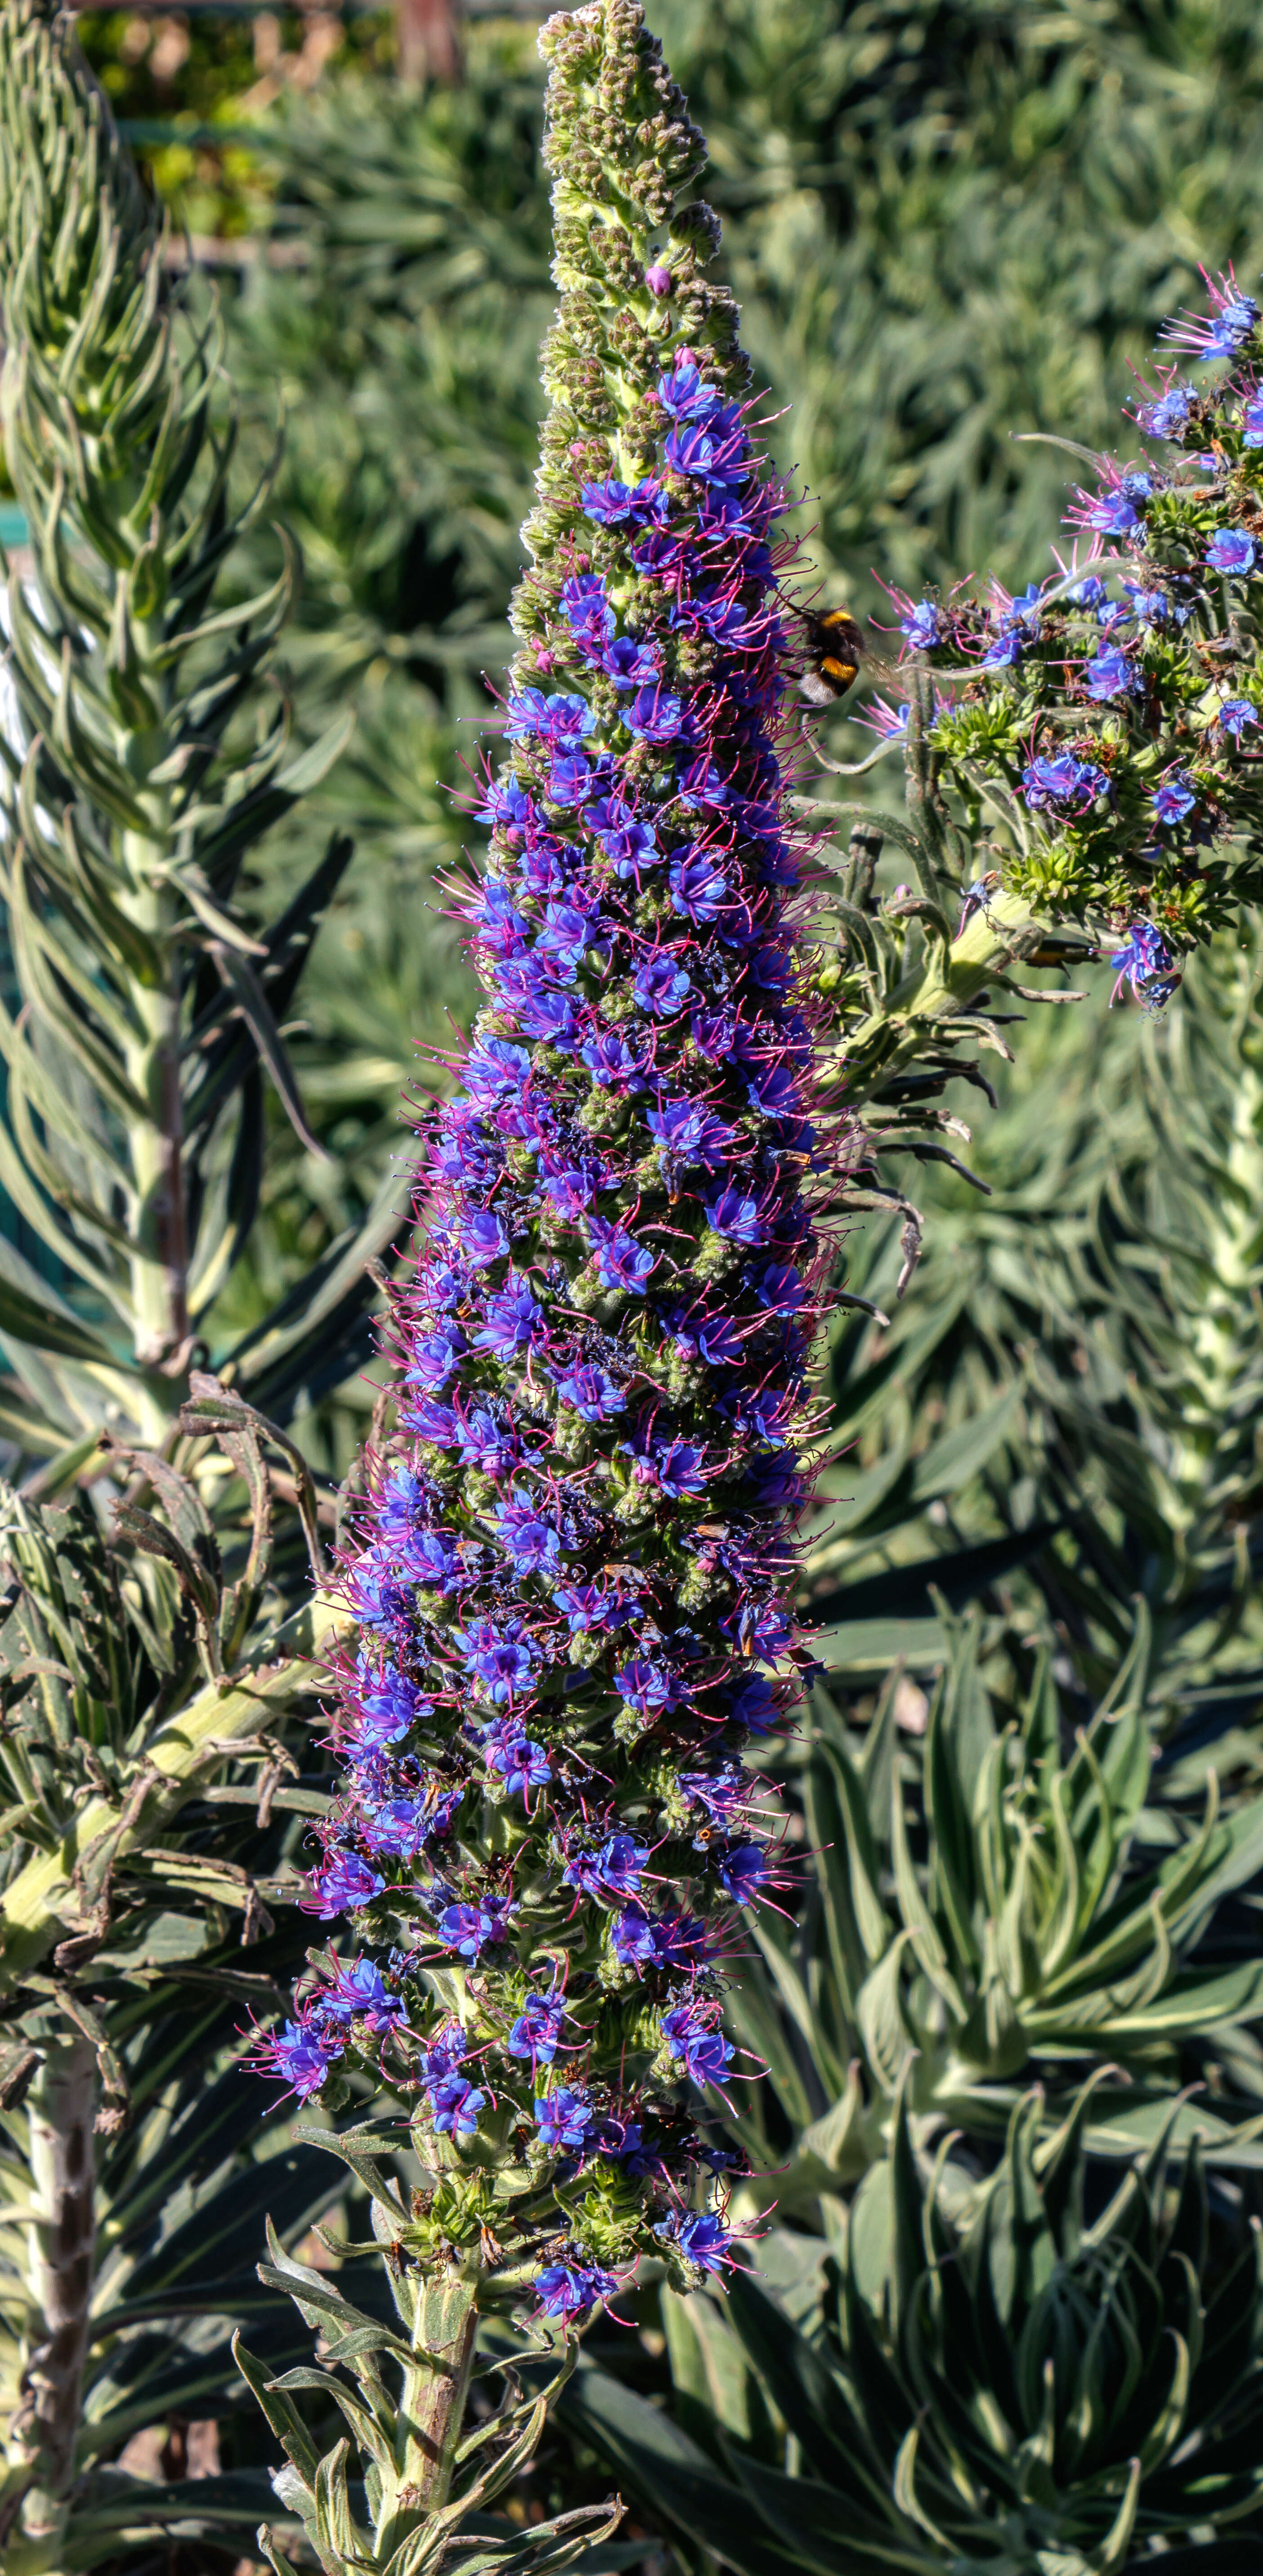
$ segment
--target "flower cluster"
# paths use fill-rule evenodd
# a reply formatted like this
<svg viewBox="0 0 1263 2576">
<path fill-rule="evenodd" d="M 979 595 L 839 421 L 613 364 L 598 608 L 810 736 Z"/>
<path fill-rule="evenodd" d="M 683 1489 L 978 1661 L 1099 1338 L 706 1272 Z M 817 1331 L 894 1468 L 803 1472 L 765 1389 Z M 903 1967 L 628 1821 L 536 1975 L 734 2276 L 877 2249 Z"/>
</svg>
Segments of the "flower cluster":
<svg viewBox="0 0 1263 2576">
<path fill-rule="evenodd" d="M 1161 1003 L 1179 984 L 1179 958 L 1260 891 L 1248 846 L 1263 823 L 1263 664 L 1257 632 L 1263 597 L 1263 330 L 1259 308 L 1230 275 L 1208 283 L 1211 313 L 1173 323 L 1163 338 L 1201 367 L 1227 361 L 1219 374 L 1189 382 L 1169 363 L 1136 409 L 1136 424 L 1153 453 L 1129 462 L 1102 459 L 1096 489 L 1079 491 L 1069 519 L 1088 551 L 1015 600 L 993 584 L 985 598 L 967 592 L 944 602 L 896 597 L 904 646 L 942 666 L 932 746 L 974 832 L 1000 815 L 1004 850 L 1003 884 L 1045 918 L 1076 921 L 1115 950 L 1114 965 L 1146 1004 Z"/>
<path fill-rule="evenodd" d="M 514 623 L 521 641 L 504 718 L 508 758 L 479 793 L 491 861 L 465 906 L 484 1002 L 419 1176 L 425 1250 L 395 1317 L 401 1359 L 396 1441 L 370 1464 L 370 1494 L 345 1582 L 360 1628 L 338 1727 L 345 1772 L 308 1902 L 360 1955 L 326 1952 L 291 2021 L 263 2053 L 305 2099 L 354 2066 L 409 2106 L 414 2146 L 430 2178 L 409 2243 L 481 2258 L 490 2288 L 533 2280 L 542 2309 L 565 2320 L 593 2305 L 643 2249 L 662 2255 L 682 2283 L 721 2265 L 730 2241 L 715 2183 L 736 2159 L 708 2139 L 705 2115 L 741 2075 L 721 2026 L 723 1945 L 776 1872 L 747 1746 L 779 1723 L 797 1688 L 788 1523 L 801 1498 L 806 1365 L 824 1254 L 811 1177 L 822 1161 L 796 918 L 802 859 L 787 831 L 777 738 L 786 644 L 777 614 L 779 484 L 762 468 L 730 299 L 698 275 L 716 235 L 704 207 L 670 223 L 671 191 L 694 174 L 701 150 L 632 0 L 598 0 L 545 28 L 560 311 L 544 352 L 552 403 Z"/>
</svg>

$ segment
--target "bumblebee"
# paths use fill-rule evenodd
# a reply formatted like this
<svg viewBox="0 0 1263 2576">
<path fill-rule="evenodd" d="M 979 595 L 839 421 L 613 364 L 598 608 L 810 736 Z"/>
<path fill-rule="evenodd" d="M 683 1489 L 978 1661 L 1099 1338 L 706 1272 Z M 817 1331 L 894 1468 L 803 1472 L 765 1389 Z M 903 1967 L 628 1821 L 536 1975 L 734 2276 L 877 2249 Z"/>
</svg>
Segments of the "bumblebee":
<svg viewBox="0 0 1263 2576">
<path fill-rule="evenodd" d="M 800 682 L 800 694 L 811 706 L 826 707 L 842 697 L 855 681 L 865 647 L 858 624 L 846 608 L 839 607 L 817 614 L 807 612 L 804 618 L 808 664 Z"/>
</svg>

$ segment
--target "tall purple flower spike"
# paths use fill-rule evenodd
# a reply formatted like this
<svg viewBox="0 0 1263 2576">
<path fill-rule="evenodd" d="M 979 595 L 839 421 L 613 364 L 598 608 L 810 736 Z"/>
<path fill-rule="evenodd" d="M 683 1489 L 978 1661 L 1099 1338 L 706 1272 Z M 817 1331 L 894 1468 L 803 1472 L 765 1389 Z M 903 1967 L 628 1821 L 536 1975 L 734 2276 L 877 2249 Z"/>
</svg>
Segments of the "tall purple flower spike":
<svg viewBox="0 0 1263 2576">
<path fill-rule="evenodd" d="M 344 1774 L 308 1899 L 361 1967 L 327 1954 L 265 2058 L 306 2099 L 354 2067 L 405 2107 L 428 2183 L 409 2242 L 418 2256 L 478 2268 L 480 2300 L 531 2285 L 547 2314 L 580 2316 L 651 2249 L 683 2286 L 714 2270 L 728 2250 L 722 2176 L 737 2160 L 707 2137 L 707 2119 L 743 2072 L 721 2030 L 723 1952 L 775 1877 L 774 1828 L 745 1750 L 782 1722 L 798 1691 L 790 1526 L 803 1495 L 807 1360 L 824 1267 L 819 1109 L 799 947 L 804 859 L 786 820 L 778 582 L 792 549 L 773 545 L 784 494 L 762 464 L 731 297 L 700 276 L 719 229 L 702 204 L 672 218 L 673 195 L 699 172 L 704 150 L 633 0 L 601 0 L 544 28 L 560 308 L 543 353 L 550 409 L 520 588 L 503 763 L 480 791 L 491 856 L 466 913 L 484 994 L 454 1100 L 439 1115 L 417 1176 L 423 1245 L 413 1285 L 397 1304 L 398 1434 L 369 1464 L 370 1496 L 344 1580 L 361 1627 L 337 1722 Z M 839 1126 L 829 1154 L 839 1185 L 849 1131 Z"/>
</svg>

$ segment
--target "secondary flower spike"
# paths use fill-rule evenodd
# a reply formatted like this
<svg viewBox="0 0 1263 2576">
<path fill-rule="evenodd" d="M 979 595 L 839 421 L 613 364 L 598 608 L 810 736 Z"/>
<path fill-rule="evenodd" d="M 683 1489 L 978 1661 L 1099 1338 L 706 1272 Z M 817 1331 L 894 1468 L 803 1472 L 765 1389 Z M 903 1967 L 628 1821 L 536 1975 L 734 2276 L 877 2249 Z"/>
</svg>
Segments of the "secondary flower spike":
<svg viewBox="0 0 1263 2576">
<path fill-rule="evenodd" d="M 338 1724 L 346 1771 L 309 1897 L 337 1940 L 265 2059 L 307 2099 L 353 2065 L 405 2105 L 429 2184 L 407 2242 L 418 2259 L 479 2264 L 480 2298 L 530 2285 L 549 2315 L 581 2315 L 651 2249 L 684 2285 L 717 2268 L 729 2245 L 720 2177 L 735 2161 L 704 2125 L 742 2071 L 721 2031 L 721 1955 L 775 1870 L 748 1745 L 780 1722 L 795 1693 L 789 1520 L 801 1497 L 806 1365 L 824 1256 L 814 1181 L 813 1044 L 796 945 L 802 861 L 786 825 L 778 734 L 786 643 L 776 613 L 782 488 L 762 463 L 731 296 L 702 277 L 719 232 L 706 206 L 672 207 L 702 167 L 703 147 L 633 0 L 598 1 L 543 28 L 559 311 L 542 353 L 550 406 L 520 588 L 503 762 L 481 794 L 491 853 L 467 916 L 484 995 L 455 1100 L 441 1112 L 417 1180 L 425 1249 L 394 1317 L 401 1365 L 397 1438 L 370 1466 L 370 1494 L 346 1580 L 362 1629 Z M 849 1130 L 829 1142 L 839 1182 Z"/>
</svg>

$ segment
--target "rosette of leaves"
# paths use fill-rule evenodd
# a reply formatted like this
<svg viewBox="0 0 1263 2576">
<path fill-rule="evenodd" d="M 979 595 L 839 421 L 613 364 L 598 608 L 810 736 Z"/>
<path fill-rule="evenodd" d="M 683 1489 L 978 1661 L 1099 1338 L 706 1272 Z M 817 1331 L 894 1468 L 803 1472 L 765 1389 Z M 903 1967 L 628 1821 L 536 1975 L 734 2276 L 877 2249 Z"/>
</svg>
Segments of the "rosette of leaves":
<svg viewBox="0 0 1263 2576">
<path fill-rule="evenodd" d="M 1073 1697 L 1054 1686 L 1049 1655 L 1003 1638 L 984 1651 L 981 1616 L 948 1623 L 949 1652 L 919 1739 L 899 1737 L 895 1669 L 865 1736 L 854 1735 L 824 1688 L 813 1693 L 814 1743 L 799 1778 L 812 1869 L 796 1923 L 753 1921 L 762 1970 L 751 1960 L 735 1983 L 728 2007 L 731 2030 L 765 2064 L 779 2116 L 769 2120 L 757 2093 L 730 2117 L 755 2169 L 776 2177 L 777 2206 L 818 2218 L 818 2198 L 842 2195 L 886 2149 L 900 2092 L 923 2140 L 950 2124 L 979 2139 L 1002 2133 L 1021 2083 L 1040 2077 L 1053 2120 L 1090 2067 L 1109 2065 L 1109 2081 L 1095 2090 L 1086 2141 L 1099 2154 L 1150 2139 L 1189 2077 L 1211 2076 L 1178 2111 L 1178 2134 L 1227 2166 L 1260 2164 L 1256 2048 L 1247 2030 L 1263 1990 L 1248 1919 L 1234 1921 L 1230 1902 L 1256 1879 L 1263 1855 L 1263 1806 L 1250 1800 L 1221 1815 L 1213 1773 L 1201 1819 L 1176 1833 L 1147 1807 L 1154 1751 L 1143 1713 L 1143 1638 L 1118 1672 L 1112 1697 L 1083 1724 Z"/>
<path fill-rule="evenodd" d="M 163 1443 L 220 1295 L 249 1232 L 260 1191 L 264 1085 L 270 1081 L 302 1134 L 309 1132 L 281 1032 L 308 951 L 351 852 L 340 835 L 272 924 L 247 919 L 241 875 L 255 843 L 335 758 L 341 732 L 291 759 L 285 710 L 264 676 L 291 587 L 287 570 L 260 596 L 227 602 L 220 580 L 246 525 L 267 502 L 266 478 L 241 513 L 228 494 L 237 431 L 221 407 L 219 327 L 164 264 L 162 234 L 79 54 L 71 20 L 21 0 L 0 27 L 0 219 L 5 245 L 3 414 L 8 469 L 27 522 L 34 570 L 9 577 L 7 614 L 24 743 L 1 743 L 5 827 L 0 870 L 18 1002 L 0 1012 L 8 1100 L 0 1134 L 0 1185 L 46 1254 L 47 1278 L 8 1244 L 0 1246 L 0 1328 L 10 1369 L 0 1422 L 22 1449 L 79 1467 L 103 1436 Z M 215 1356 L 280 1415 L 347 1373 L 367 1345 L 365 1265 L 394 1227 L 384 1196 L 356 1240 L 341 1240 L 283 1304 Z"/>
<path fill-rule="evenodd" d="M 301 2358 L 283 2306 L 260 2288 L 254 2271 L 266 2214 L 285 2247 L 301 2239 L 341 2187 L 328 2158 L 301 2147 L 261 2155 L 257 2106 L 239 2068 L 242 2005 L 268 2011 L 300 1945 L 285 1930 L 256 1939 L 247 1962 L 168 1910 L 157 1939 L 151 1917 L 137 1970 L 137 1944 L 117 1935 L 98 1955 L 93 1997 L 73 1997 L 87 2026 L 59 2045 L 17 2031 L 5 2040 L 0 2136 L 0 2547 L 12 2576 L 91 2568 L 177 2539 L 246 2537 L 275 2503 L 266 2475 L 235 2432 L 231 2410 L 244 2394 L 231 2355 L 232 2331 L 243 2323 L 276 2371 Z M 146 2478 L 117 2462 L 118 2449 L 145 2427 L 218 2415 L 227 2462 L 219 2474 L 192 2480 Z M 279 1816 L 260 1835 L 223 1837 L 255 1870 L 275 1857 Z M 93 2136 L 97 2053 L 109 2051 L 113 2123 Z M 72 2167 L 66 2148 L 76 2123 L 80 2161 Z M 197 1930 L 209 1937 L 195 1956 Z"/>
<path fill-rule="evenodd" d="M 1114 2175 L 1087 2161 L 1082 2139 L 1091 2106 L 1087 2092 L 1050 2136 L 1038 2094 L 1017 2105 L 995 2174 L 981 2182 L 945 2150 L 928 2174 L 918 2169 L 902 2104 L 891 2159 L 872 2169 L 827 2265 L 820 2311 L 800 2324 L 745 2271 L 734 2277 L 723 2305 L 697 2300 L 674 2323 L 683 2423 L 582 2361 L 563 2415 L 680 2539 L 691 2561 L 714 2552 L 742 2576 L 849 2576 L 891 2565 L 916 2576 L 1097 2576 L 1153 2564 L 1156 2541 L 1181 2571 L 1201 2565 L 1196 2543 L 1215 2545 L 1220 2565 L 1254 2571 L 1260 2544 L 1233 2535 L 1258 2513 L 1260 2490 L 1259 2257 L 1255 2233 L 1235 2207 L 1210 2199 L 1195 2151 L 1173 2163 L 1165 2136 Z"/>
</svg>

